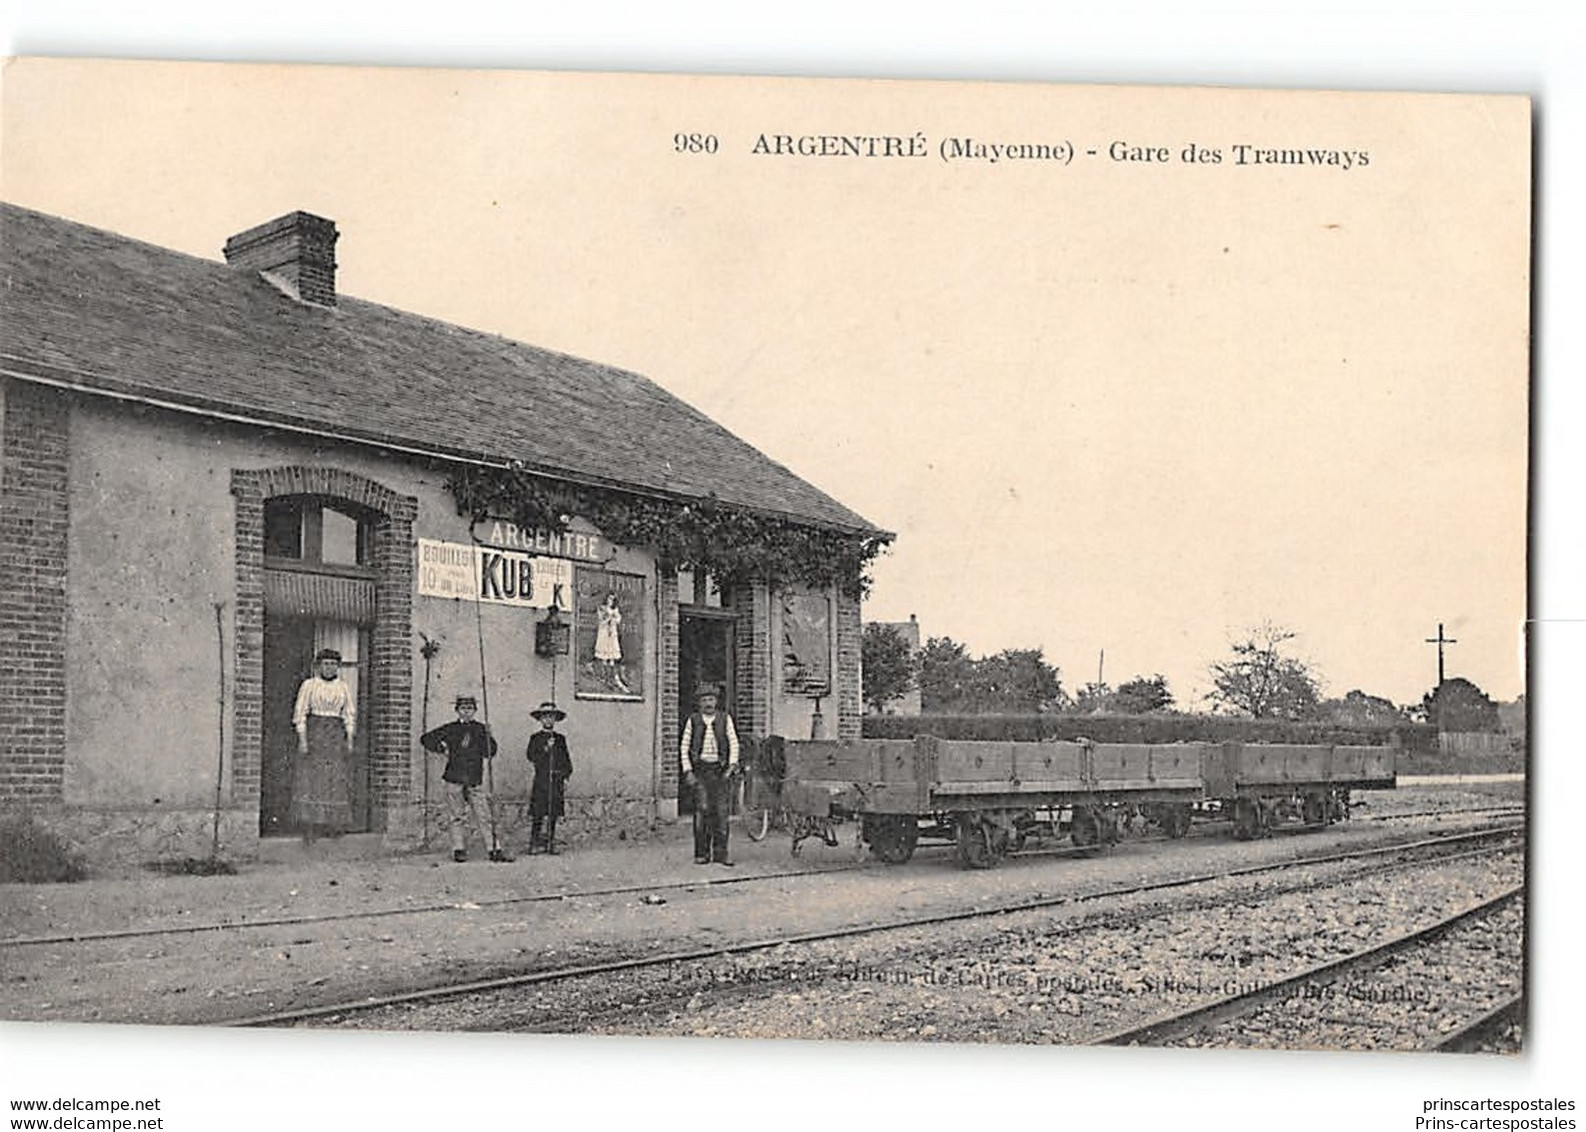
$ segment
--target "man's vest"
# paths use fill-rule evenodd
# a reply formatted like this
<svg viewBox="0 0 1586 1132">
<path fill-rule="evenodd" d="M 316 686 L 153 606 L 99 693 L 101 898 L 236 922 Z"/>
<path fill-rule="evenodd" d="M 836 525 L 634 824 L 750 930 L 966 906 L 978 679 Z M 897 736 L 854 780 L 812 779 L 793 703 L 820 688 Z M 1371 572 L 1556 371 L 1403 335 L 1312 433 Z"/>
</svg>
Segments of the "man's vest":
<svg viewBox="0 0 1586 1132">
<path fill-rule="evenodd" d="M 706 723 L 702 714 L 695 712 L 689 719 L 690 739 L 689 755 L 691 763 L 698 763 L 703 749 Z M 717 712 L 711 725 L 714 732 L 717 752 L 720 763 L 724 765 L 729 761 L 730 749 L 727 728 L 727 715 L 723 712 Z"/>
</svg>

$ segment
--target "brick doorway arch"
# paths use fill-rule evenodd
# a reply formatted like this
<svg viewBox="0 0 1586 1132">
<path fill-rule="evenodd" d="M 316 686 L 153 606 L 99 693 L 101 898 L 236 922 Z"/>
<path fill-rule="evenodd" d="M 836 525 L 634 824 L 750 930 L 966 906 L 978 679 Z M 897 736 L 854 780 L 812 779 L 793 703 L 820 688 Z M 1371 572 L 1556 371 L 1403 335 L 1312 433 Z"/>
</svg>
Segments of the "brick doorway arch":
<svg viewBox="0 0 1586 1132">
<path fill-rule="evenodd" d="M 265 519 L 267 501 L 282 496 L 312 496 L 358 509 L 373 516 L 371 562 L 374 572 L 375 604 L 366 677 L 368 681 L 371 829 L 386 830 L 390 815 L 405 808 L 411 793 L 413 527 L 418 502 L 359 474 L 333 467 L 295 465 L 232 471 L 231 488 L 235 503 L 236 601 L 233 713 L 233 804 L 260 807 L 264 733 Z"/>
</svg>

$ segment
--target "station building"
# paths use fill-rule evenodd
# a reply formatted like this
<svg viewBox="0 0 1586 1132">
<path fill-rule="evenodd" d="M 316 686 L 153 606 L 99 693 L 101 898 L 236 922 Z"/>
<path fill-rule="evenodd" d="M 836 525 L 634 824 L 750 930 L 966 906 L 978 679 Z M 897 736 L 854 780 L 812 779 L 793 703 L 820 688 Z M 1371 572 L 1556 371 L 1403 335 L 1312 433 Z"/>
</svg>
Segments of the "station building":
<svg viewBox="0 0 1586 1132">
<path fill-rule="evenodd" d="M 889 535 L 640 375 L 337 294 L 335 224 L 298 211 L 227 239 L 224 262 L 200 259 L 8 204 L 3 206 L 0 351 L 3 488 L 0 527 L 0 809 L 25 810 L 61 833 L 93 862 L 199 856 L 218 826 L 225 853 L 246 858 L 291 828 L 292 703 L 318 649 L 336 647 L 359 708 L 352 773 L 357 828 L 395 850 L 442 843 L 440 762 L 417 745 L 422 730 L 451 719 L 454 694 L 476 694 L 502 747 L 491 777 L 511 845 L 532 774 L 522 754 L 541 701 L 559 702 L 576 765 L 568 796 L 571 829 L 636 831 L 677 816 L 679 728 L 699 683 L 716 683 L 746 737 L 859 736 L 861 571 Z"/>
</svg>

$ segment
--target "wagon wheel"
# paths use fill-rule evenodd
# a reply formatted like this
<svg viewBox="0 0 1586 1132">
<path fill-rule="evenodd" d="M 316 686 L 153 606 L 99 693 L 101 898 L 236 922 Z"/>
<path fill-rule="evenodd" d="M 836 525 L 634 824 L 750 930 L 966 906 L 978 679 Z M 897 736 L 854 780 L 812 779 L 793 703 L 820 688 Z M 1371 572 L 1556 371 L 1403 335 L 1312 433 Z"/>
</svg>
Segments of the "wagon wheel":
<svg viewBox="0 0 1586 1132">
<path fill-rule="evenodd" d="M 993 832 L 989 824 L 973 817 L 960 818 L 957 825 L 957 849 L 960 862 L 966 867 L 974 869 L 988 869 L 994 866 L 1000 856 L 994 843 Z"/>
<path fill-rule="evenodd" d="M 771 811 L 769 807 L 759 806 L 747 806 L 741 816 L 742 828 L 752 842 L 761 842 L 767 835 L 770 828 Z"/>
<path fill-rule="evenodd" d="M 1252 840 L 1260 834 L 1262 822 L 1259 807 L 1253 799 L 1241 797 L 1235 801 L 1233 816 L 1233 836 L 1239 840 Z"/>
<path fill-rule="evenodd" d="M 1182 804 L 1171 804 L 1167 810 L 1164 823 L 1166 833 L 1169 838 L 1176 839 L 1182 838 L 1187 835 L 1192 823 L 1192 812 L 1190 806 Z"/>
<path fill-rule="evenodd" d="M 789 812 L 787 816 L 787 827 L 791 836 L 790 853 L 791 857 L 801 857 L 801 842 L 814 833 L 811 821 L 803 815 Z"/>
<path fill-rule="evenodd" d="M 1109 809 L 1098 809 L 1095 813 L 1100 842 L 1105 845 L 1110 846 L 1119 842 L 1121 835 L 1121 830 L 1114 812 Z"/>
<path fill-rule="evenodd" d="M 1324 824 L 1326 817 L 1326 806 L 1322 794 L 1309 793 L 1304 796 L 1302 806 L 1302 821 L 1308 825 L 1319 825 Z"/>
<path fill-rule="evenodd" d="M 1073 812 L 1070 830 L 1071 842 L 1078 847 L 1089 847 L 1097 845 L 1100 840 L 1100 827 L 1094 811 L 1088 807 L 1076 807 Z"/>
<path fill-rule="evenodd" d="M 869 842 L 872 853 L 880 860 L 888 864 L 903 864 L 911 859 L 917 843 L 918 835 L 918 823 L 908 816 L 885 815 L 876 817 L 867 817 L 865 824 L 865 838 Z"/>
<path fill-rule="evenodd" d="M 736 784 L 736 809 L 740 827 L 751 840 L 757 842 L 763 840 L 768 831 L 770 823 L 770 812 L 760 801 L 760 788 L 754 768 L 751 764 L 746 773 L 741 776 Z"/>
</svg>

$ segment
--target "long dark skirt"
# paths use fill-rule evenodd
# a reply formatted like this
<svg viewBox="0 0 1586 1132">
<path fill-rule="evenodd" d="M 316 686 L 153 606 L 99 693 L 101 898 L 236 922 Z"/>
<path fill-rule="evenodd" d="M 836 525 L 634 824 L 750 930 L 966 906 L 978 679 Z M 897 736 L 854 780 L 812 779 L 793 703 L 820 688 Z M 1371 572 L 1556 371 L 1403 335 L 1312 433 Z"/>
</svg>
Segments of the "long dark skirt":
<svg viewBox="0 0 1586 1132">
<path fill-rule="evenodd" d="M 351 756 L 347 749 L 344 726 L 341 719 L 311 715 L 307 721 L 307 755 L 299 754 L 294 765 L 293 788 L 293 818 L 298 827 L 314 827 L 322 831 L 344 831 L 352 828 L 353 820 L 350 798 Z"/>
<path fill-rule="evenodd" d="M 552 775 L 548 772 L 537 767 L 530 793 L 530 816 L 534 818 L 561 817 L 564 813 L 565 778 Z"/>
</svg>

